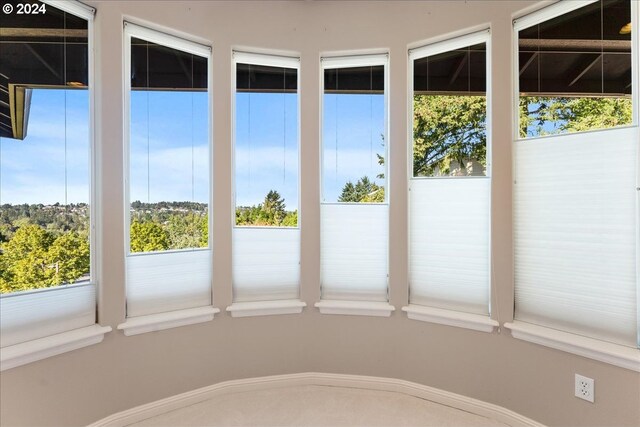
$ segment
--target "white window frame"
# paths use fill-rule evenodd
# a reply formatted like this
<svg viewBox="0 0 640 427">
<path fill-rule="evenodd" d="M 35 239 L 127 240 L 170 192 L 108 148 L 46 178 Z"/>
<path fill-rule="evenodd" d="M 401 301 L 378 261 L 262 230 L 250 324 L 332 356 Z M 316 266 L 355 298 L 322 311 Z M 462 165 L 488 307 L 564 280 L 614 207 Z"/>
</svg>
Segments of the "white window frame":
<svg viewBox="0 0 640 427">
<path fill-rule="evenodd" d="M 211 46 L 206 45 L 144 26 L 125 20 L 123 24 L 123 125 L 124 225 L 125 262 L 127 257 L 144 256 L 151 254 L 178 252 L 193 252 L 210 251 L 209 262 L 213 266 L 213 212 L 212 208 L 213 168 L 213 121 L 211 115 L 213 111 L 212 70 L 212 50 Z M 130 253 L 130 131 L 131 119 L 130 115 L 131 95 L 131 41 L 133 37 L 140 39 L 207 59 L 208 125 L 209 173 L 208 234 L 208 248 L 192 248 L 188 249 L 137 253 Z M 213 306 L 213 286 L 211 286 L 210 302 L 209 306 L 191 308 L 141 316 L 127 317 L 124 322 L 118 325 L 117 329 L 123 330 L 126 336 L 167 329 L 187 325 L 211 321 L 220 310 Z"/>
<path fill-rule="evenodd" d="M 319 128 L 320 188 L 320 205 L 359 205 L 386 206 L 389 210 L 390 192 L 390 176 L 389 172 L 390 158 L 389 121 L 390 117 L 389 110 L 390 83 L 389 68 L 389 51 L 380 51 L 378 52 L 354 53 L 347 54 L 333 53 L 322 54 L 320 58 L 320 79 L 319 92 L 320 124 Z M 384 185 L 385 193 L 385 200 L 381 203 L 324 202 L 324 141 L 323 137 L 324 115 L 324 100 L 325 88 L 324 71 L 328 69 L 350 68 L 368 66 L 384 66 L 384 136 L 385 162 L 384 167 L 385 181 Z M 389 301 L 389 271 L 387 270 L 387 301 L 357 301 L 324 299 L 321 292 L 320 301 L 313 304 L 322 314 L 359 315 L 381 317 L 389 317 L 395 308 Z M 386 249 L 387 268 L 389 267 L 389 240 L 387 240 Z M 385 226 L 390 227 L 389 222 Z M 322 288 L 322 278 L 320 284 Z"/>
<path fill-rule="evenodd" d="M 640 350 L 596 339 L 515 320 L 504 323 L 504 327 L 511 330 L 511 334 L 515 338 L 578 355 L 634 371 L 640 372 Z M 519 138 L 519 65 L 517 60 L 519 51 L 519 31 L 598 1 L 599 0 L 580 0 L 578 1 L 561 1 L 515 18 L 513 22 L 512 53 L 512 78 L 514 90 L 512 96 L 513 129 L 512 134 L 515 143 L 530 143 L 543 138 L 565 136 L 557 135 L 528 138 Z M 640 96 L 638 92 L 640 85 L 640 25 L 640 5 L 637 1 L 629 0 L 631 5 L 632 37 L 632 125 L 572 133 L 571 135 L 579 133 L 602 132 L 623 128 L 637 128 L 640 124 Z M 640 260 L 636 262 L 637 310 L 637 328 L 638 342 L 640 346 Z M 640 147 L 636 161 L 637 166 L 636 193 L 636 209 L 640 211 Z M 640 249 L 640 218 L 636 218 L 636 256 Z"/>
<path fill-rule="evenodd" d="M 408 51 L 407 138 L 407 199 L 411 198 L 410 188 L 412 180 L 469 179 L 487 179 L 491 182 L 492 178 L 492 66 L 491 31 L 490 26 L 482 29 L 429 42 Z M 486 176 L 415 176 L 413 168 L 413 126 L 414 66 L 416 60 L 476 45 L 484 42 L 486 49 L 486 89 L 485 93 L 486 107 Z M 488 244 L 489 248 L 488 267 L 489 274 L 488 301 L 488 316 L 415 304 L 410 303 L 402 308 L 410 319 L 463 328 L 490 333 L 499 325 L 498 321 L 492 318 L 492 300 L 494 292 L 494 284 L 491 273 L 492 269 L 492 259 L 491 242 L 492 238 L 491 215 L 492 201 L 490 192 L 489 203 Z M 411 259 L 410 248 L 410 236 L 409 236 L 407 252 L 409 261 Z M 411 287 L 409 282 L 409 293 Z"/>
<path fill-rule="evenodd" d="M 301 98 L 300 56 L 292 54 L 270 53 L 264 51 L 258 52 L 253 52 L 246 50 L 232 50 L 231 92 L 231 102 L 232 162 L 232 175 L 231 179 L 232 193 L 232 231 L 236 229 L 259 229 L 282 230 L 297 230 L 300 234 L 302 217 L 301 212 Z M 236 221 L 237 194 L 236 187 L 236 123 L 237 68 L 237 64 L 247 64 L 281 68 L 296 69 L 297 89 L 297 111 L 296 116 L 297 130 L 296 134 L 297 142 L 297 159 L 298 163 L 297 176 L 297 194 L 298 198 L 297 209 L 298 214 L 296 227 L 272 226 L 237 226 Z M 300 300 L 300 286 L 298 282 L 298 298 L 290 299 L 237 302 L 235 300 L 225 309 L 234 317 L 245 317 L 290 314 L 300 314 L 307 304 Z"/>
<path fill-rule="evenodd" d="M 89 148 L 90 152 L 89 163 L 89 186 L 90 271 L 90 283 L 75 285 L 67 285 L 25 292 L 10 297 L 19 298 L 23 295 L 32 295 L 38 293 L 53 292 L 74 287 L 94 287 L 95 299 L 95 324 L 5 347 L 0 349 L 0 371 L 6 370 L 84 347 L 100 343 L 103 339 L 105 334 L 112 330 L 110 326 L 103 327 L 98 324 L 98 312 L 99 286 L 98 279 L 101 266 L 98 242 L 101 236 L 102 228 L 102 222 L 96 218 L 98 211 L 96 204 L 100 187 L 96 152 L 98 136 L 96 130 L 95 100 L 94 23 L 95 8 L 86 5 L 78 1 L 58 0 L 41 0 L 44 4 L 52 6 L 67 13 L 74 15 L 87 21 L 88 69 L 89 119 Z"/>
</svg>

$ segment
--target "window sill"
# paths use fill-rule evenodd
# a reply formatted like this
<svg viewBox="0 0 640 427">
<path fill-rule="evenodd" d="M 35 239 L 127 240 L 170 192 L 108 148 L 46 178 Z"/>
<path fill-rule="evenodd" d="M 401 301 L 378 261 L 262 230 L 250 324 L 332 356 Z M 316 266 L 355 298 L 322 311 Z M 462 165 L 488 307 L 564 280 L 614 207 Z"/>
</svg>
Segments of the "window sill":
<svg viewBox="0 0 640 427">
<path fill-rule="evenodd" d="M 152 332 L 210 321 L 214 319 L 214 314 L 219 313 L 219 309 L 211 306 L 189 309 L 172 311 L 170 312 L 127 318 L 125 322 L 119 325 L 116 329 L 123 330 L 125 336 L 131 336 L 145 333 Z"/>
<path fill-rule="evenodd" d="M 321 314 L 355 315 L 385 317 L 389 317 L 394 310 L 395 312 L 395 307 L 386 302 L 355 301 L 339 300 L 322 300 L 314 305 L 318 308 Z"/>
<path fill-rule="evenodd" d="M 516 321 L 512 323 L 505 323 L 504 327 L 511 330 L 511 335 L 515 338 L 563 351 L 596 360 L 627 369 L 640 372 L 640 350 L 574 334 L 528 323 Z"/>
<path fill-rule="evenodd" d="M 233 317 L 246 317 L 272 315 L 295 314 L 301 313 L 306 304 L 306 303 L 296 299 L 294 300 L 276 300 L 268 301 L 240 302 L 234 303 L 226 309 Z"/>
<path fill-rule="evenodd" d="M 100 343 L 103 339 L 105 334 L 111 331 L 112 327 L 104 327 L 97 324 L 93 325 L 46 337 L 10 346 L 0 349 L 0 372 L 9 369 L 81 348 Z"/>
<path fill-rule="evenodd" d="M 409 319 L 439 324 L 490 333 L 500 324 L 497 321 L 487 316 L 483 315 L 467 313 L 437 308 L 410 304 L 401 309 L 407 313 Z"/>
</svg>

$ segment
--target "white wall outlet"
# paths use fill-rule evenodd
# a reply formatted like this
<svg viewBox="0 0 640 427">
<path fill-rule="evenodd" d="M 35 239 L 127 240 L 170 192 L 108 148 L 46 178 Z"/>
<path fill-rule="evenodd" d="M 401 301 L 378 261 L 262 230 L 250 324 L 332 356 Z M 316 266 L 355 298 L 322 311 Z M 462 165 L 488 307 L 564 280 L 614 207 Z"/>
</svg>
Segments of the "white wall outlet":
<svg viewBox="0 0 640 427">
<path fill-rule="evenodd" d="M 594 379 L 575 374 L 575 396 L 581 399 L 594 403 L 595 388 L 594 390 Z"/>
</svg>

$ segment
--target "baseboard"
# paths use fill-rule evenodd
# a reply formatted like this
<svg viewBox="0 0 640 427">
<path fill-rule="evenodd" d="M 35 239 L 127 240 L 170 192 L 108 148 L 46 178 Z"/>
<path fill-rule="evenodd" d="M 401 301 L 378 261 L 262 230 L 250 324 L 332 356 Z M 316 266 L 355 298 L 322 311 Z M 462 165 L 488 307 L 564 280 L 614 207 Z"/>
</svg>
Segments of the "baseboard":
<svg viewBox="0 0 640 427">
<path fill-rule="evenodd" d="M 317 373 L 316 372 L 261 377 L 227 381 L 184 393 L 126 410 L 109 416 L 90 425 L 89 427 L 121 427 L 219 396 L 227 394 L 296 386 L 313 385 L 343 387 L 402 393 L 469 412 L 481 416 L 487 417 L 514 427 L 545 427 L 539 423 L 503 407 L 454 393 L 408 381 L 390 378 L 337 374 Z"/>
</svg>

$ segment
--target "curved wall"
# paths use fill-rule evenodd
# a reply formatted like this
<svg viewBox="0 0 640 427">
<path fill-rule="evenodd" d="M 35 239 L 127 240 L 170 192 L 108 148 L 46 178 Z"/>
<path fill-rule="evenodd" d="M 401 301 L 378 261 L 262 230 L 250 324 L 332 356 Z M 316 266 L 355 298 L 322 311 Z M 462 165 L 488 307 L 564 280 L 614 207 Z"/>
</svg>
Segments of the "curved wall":
<svg viewBox="0 0 640 427">
<path fill-rule="evenodd" d="M 225 380 L 268 375 L 315 371 L 391 377 L 417 382 L 501 405 L 548 425 L 640 425 L 640 374 L 512 338 L 508 332 L 488 334 L 409 320 L 400 308 L 408 303 L 407 276 L 406 198 L 407 44 L 490 22 L 493 36 L 493 205 L 494 315 L 502 323 L 513 319 L 511 208 L 511 23 L 513 14 L 534 4 L 530 2 L 469 1 L 445 2 L 339 2 L 317 1 L 266 2 L 144 1 L 130 2 L 92 1 L 96 9 L 96 65 L 102 189 L 99 209 L 103 225 L 99 315 L 101 324 L 115 327 L 124 320 L 122 133 L 122 18 L 168 27 L 213 44 L 214 136 L 214 306 L 223 309 L 232 302 L 231 283 L 231 50 L 236 47 L 288 50 L 301 53 L 301 93 L 302 249 L 301 299 L 309 306 L 299 315 L 234 318 L 223 312 L 210 322 L 127 338 L 119 330 L 107 334 L 103 343 L 2 372 L 0 379 L 0 425 L 83 425 L 124 409 Z M 319 300 L 319 52 L 386 47 L 390 52 L 390 237 L 390 299 L 396 310 L 390 318 L 322 315 L 312 305 Z M 596 379 L 596 404 L 589 404 L 572 396 L 575 372 Z"/>
</svg>

